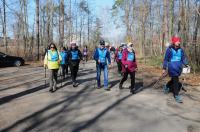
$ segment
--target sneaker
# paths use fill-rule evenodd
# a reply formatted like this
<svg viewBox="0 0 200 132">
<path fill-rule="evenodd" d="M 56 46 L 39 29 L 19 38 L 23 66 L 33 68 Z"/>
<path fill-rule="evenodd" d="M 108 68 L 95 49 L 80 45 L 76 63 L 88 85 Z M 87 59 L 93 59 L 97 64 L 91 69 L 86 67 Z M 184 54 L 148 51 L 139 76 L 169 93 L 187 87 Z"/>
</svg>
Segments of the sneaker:
<svg viewBox="0 0 200 132">
<path fill-rule="evenodd" d="M 50 90 L 49 88 L 49 92 L 53 92 L 53 91 L 52 87 Z"/>
<path fill-rule="evenodd" d="M 163 90 L 164 94 L 170 93 L 169 92 L 170 89 L 165 85 L 164 85 Z"/>
<path fill-rule="evenodd" d="M 56 90 L 56 86 L 53 86 L 53 90 L 51 91 L 55 92 Z"/>
<path fill-rule="evenodd" d="M 102 86 L 97 86 L 97 89 L 100 89 L 101 87 Z"/>
<path fill-rule="evenodd" d="M 110 91 L 110 88 L 107 87 L 103 88 L 107 91 Z"/>
<path fill-rule="evenodd" d="M 176 102 L 179 103 L 183 103 L 182 98 L 180 95 L 176 95 L 175 98 Z"/>
<path fill-rule="evenodd" d="M 130 92 L 131 94 L 135 94 L 135 90 L 134 89 L 130 89 Z"/>
<path fill-rule="evenodd" d="M 73 83 L 73 87 L 77 87 L 77 85 L 74 81 Z"/>
<path fill-rule="evenodd" d="M 119 84 L 119 89 L 123 89 L 122 84 Z"/>
</svg>

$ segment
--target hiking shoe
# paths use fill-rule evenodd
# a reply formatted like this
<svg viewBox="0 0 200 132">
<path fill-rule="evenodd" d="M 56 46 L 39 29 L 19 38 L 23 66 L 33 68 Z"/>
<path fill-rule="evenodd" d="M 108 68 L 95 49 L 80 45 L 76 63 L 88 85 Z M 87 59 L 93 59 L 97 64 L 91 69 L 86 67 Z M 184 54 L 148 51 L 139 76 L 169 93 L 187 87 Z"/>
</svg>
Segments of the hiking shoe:
<svg viewBox="0 0 200 132">
<path fill-rule="evenodd" d="M 134 89 L 130 89 L 130 92 L 131 94 L 135 94 L 135 90 Z"/>
<path fill-rule="evenodd" d="M 53 86 L 53 90 L 51 91 L 55 92 L 56 90 L 56 86 Z"/>
<path fill-rule="evenodd" d="M 168 94 L 170 89 L 165 85 L 164 84 L 163 90 L 164 94 Z"/>
<path fill-rule="evenodd" d="M 182 98 L 180 95 L 175 95 L 175 99 L 177 103 L 183 103 Z"/>
<path fill-rule="evenodd" d="M 123 89 L 122 84 L 119 84 L 119 89 Z"/>
<path fill-rule="evenodd" d="M 52 87 L 50 90 L 49 88 L 49 92 L 53 92 L 53 91 Z"/>
<path fill-rule="evenodd" d="M 97 89 L 100 89 L 102 87 L 98 86 L 97 85 Z"/>
<path fill-rule="evenodd" d="M 107 91 L 110 91 L 110 88 L 107 87 L 103 88 Z"/>
<path fill-rule="evenodd" d="M 79 85 L 75 82 L 73 82 L 73 87 L 77 87 Z"/>
</svg>

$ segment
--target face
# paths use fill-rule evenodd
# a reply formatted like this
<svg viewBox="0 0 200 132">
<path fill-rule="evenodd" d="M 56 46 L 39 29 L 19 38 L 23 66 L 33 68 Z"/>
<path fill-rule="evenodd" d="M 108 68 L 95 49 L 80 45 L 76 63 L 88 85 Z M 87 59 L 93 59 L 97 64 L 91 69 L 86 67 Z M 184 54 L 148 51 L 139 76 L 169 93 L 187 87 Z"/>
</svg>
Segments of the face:
<svg viewBox="0 0 200 132">
<path fill-rule="evenodd" d="M 50 45 L 50 50 L 55 50 L 55 46 L 54 45 Z"/>
<path fill-rule="evenodd" d="M 133 49 L 133 44 L 132 44 L 128 46 L 129 49 Z"/>
<path fill-rule="evenodd" d="M 73 48 L 71 49 L 73 49 L 77 48 L 76 47 L 75 43 L 74 45 L 73 43 L 71 47 Z"/>
<path fill-rule="evenodd" d="M 100 45 L 100 47 L 101 49 L 105 48 L 105 45 Z"/>
<path fill-rule="evenodd" d="M 180 46 L 180 42 L 176 42 L 174 45 L 177 47 L 179 47 Z"/>
</svg>

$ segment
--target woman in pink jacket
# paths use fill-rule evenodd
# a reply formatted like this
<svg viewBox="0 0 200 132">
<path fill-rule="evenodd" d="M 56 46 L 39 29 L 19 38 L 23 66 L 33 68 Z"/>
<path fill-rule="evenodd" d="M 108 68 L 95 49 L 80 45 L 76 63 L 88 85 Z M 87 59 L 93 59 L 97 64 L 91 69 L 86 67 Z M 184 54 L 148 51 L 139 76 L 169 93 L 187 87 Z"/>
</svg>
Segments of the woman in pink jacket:
<svg viewBox="0 0 200 132">
<path fill-rule="evenodd" d="M 131 80 L 130 92 L 133 94 L 135 93 L 135 73 L 137 70 L 136 56 L 134 51 L 133 48 L 133 44 L 131 43 L 129 43 L 127 49 L 124 49 L 122 55 L 122 70 L 123 76 L 121 80 L 119 85 L 119 89 L 123 89 L 122 88 L 123 83 L 127 80 L 128 76 L 128 74 L 130 74 Z"/>
</svg>

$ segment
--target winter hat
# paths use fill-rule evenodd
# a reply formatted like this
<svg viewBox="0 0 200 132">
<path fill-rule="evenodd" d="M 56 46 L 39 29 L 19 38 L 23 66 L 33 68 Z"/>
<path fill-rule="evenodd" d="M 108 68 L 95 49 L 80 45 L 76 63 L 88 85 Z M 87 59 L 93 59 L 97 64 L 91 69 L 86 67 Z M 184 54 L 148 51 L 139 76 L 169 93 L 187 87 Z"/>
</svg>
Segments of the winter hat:
<svg viewBox="0 0 200 132">
<path fill-rule="evenodd" d="M 70 44 L 72 46 L 76 46 L 76 41 L 71 41 Z"/>
<path fill-rule="evenodd" d="M 133 45 L 133 43 L 129 42 L 128 45 L 128 47 L 132 47 Z"/>
<path fill-rule="evenodd" d="M 99 42 L 100 45 L 105 45 L 105 42 L 102 38 Z"/>
<path fill-rule="evenodd" d="M 180 43 L 181 42 L 181 38 L 179 37 L 172 37 L 171 41 L 173 45 L 174 44 L 178 42 Z"/>
</svg>

